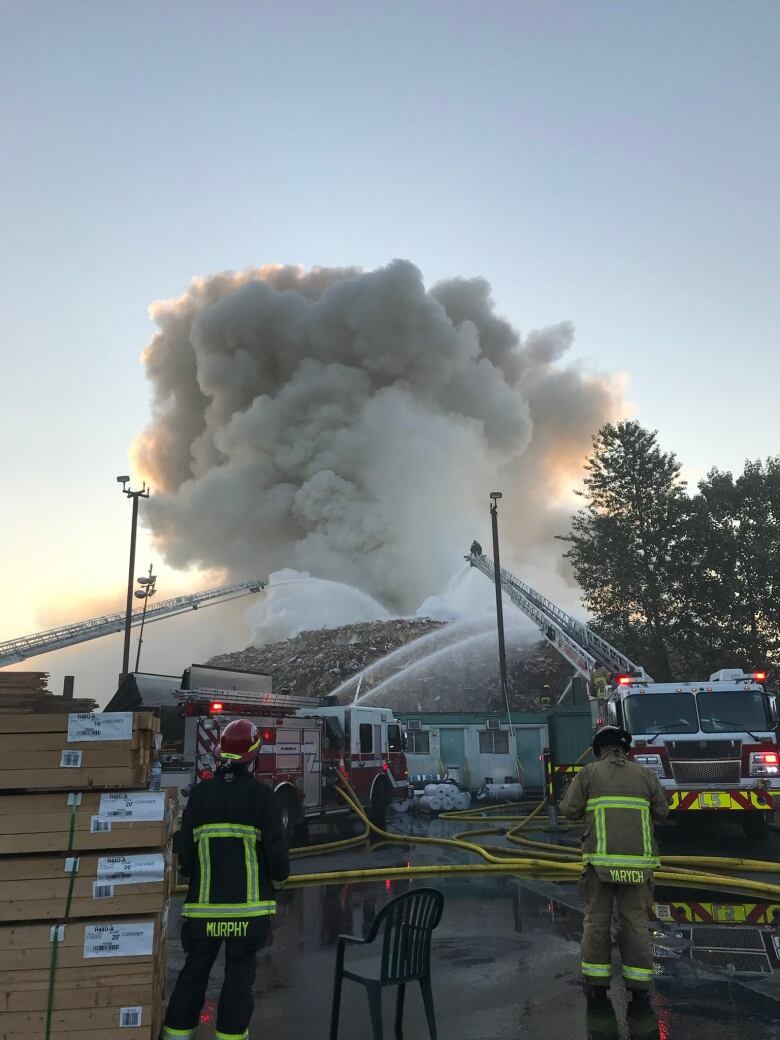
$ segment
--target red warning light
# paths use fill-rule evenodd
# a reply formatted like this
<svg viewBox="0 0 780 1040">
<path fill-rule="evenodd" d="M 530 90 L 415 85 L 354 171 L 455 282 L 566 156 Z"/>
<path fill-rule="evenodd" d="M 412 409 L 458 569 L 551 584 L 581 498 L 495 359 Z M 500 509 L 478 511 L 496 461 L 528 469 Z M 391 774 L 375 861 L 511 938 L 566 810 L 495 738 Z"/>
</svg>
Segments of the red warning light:
<svg viewBox="0 0 780 1040">
<path fill-rule="evenodd" d="M 271 743 L 273 738 L 273 731 L 269 729 L 264 729 L 261 734 L 262 742 L 266 744 Z"/>
<path fill-rule="evenodd" d="M 753 678 L 757 681 L 762 681 L 766 680 L 766 672 L 755 672 Z"/>
<path fill-rule="evenodd" d="M 632 680 L 631 676 L 627 675 L 619 675 L 617 678 L 618 684 L 623 685 L 629 685 Z"/>
<path fill-rule="evenodd" d="M 212 702 L 210 706 L 210 713 L 214 714 L 222 712 L 224 707 L 222 702 Z"/>
</svg>

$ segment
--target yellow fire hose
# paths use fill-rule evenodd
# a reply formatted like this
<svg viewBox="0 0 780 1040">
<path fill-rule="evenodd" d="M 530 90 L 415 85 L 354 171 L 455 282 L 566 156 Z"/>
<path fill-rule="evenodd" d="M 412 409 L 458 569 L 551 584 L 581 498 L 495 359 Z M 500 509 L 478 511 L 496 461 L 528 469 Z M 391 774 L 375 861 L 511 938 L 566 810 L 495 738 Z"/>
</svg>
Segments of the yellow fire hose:
<svg viewBox="0 0 780 1040">
<path fill-rule="evenodd" d="M 383 839 L 383 844 L 432 845 L 454 849 L 478 855 L 485 862 L 461 864 L 433 864 L 344 870 L 291 875 L 285 887 L 290 887 L 422 877 L 491 874 L 534 877 L 550 881 L 575 881 L 582 873 L 581 851 L 570 846 L 532 840 L 521 833 L 543 810 L 547 803 L 543 800 L 531 812 L 519 817 L 505 812 L 510 806 L 502 805 L 441 814 L 440 818 L 493 824 L 510 822 L 515 825 L 508 829 L 490 826 L 463 832 L 452 837 L 420 836 L 394 833 L 380 828 L 370 821 L 351 786 L 344 779 L 336 791 L 363 823 L 363 833 L 347 839 L 291 850 L 291 856 L 297 858 L 349 849 L 365 843 L 372 833 Z M 722 857 L 661 856 L 661 868 L 654 870 L 654 879 L 667 885 L 724 890 L 729 887 L 759 897 L 780 900 L 780 886 L 762 881 L 703 871 L 702 867 L 738 872 L 780 873 L 780 864 L 758 860 Z M 502 835 L 515 845 L 534 851 L 534 856 L 509 848 L 479 844 L 470 839 L 487 835 Z M 178 885 L 174 891 L 186 891 L 186 886 Z"/>
<path fill-rule="evenodd" d="M 471 841 L 464 841 L 461 836 L 442 838 L 395 834 L 378 828 L 368 819 L 353 790 L 346 783 L 336 791 L 349 803 L 368 829 L 386 840 L 406 844 L 427 844 L 454 847 L 480 855 L 486 862 L 478 864 L 447 864 L 326 872 L 291 876 L 288 885 L 371 880 L 421 876 L 490 873 L 574 880 L 582 873 L 580 852 L 567 846 L 549 845 L 516 835 L 521 842 L 545 850 L 546 856 L 503 858 L 492 851 Z M 661 857 L 662 867 L 654 872 L 655 879 L 666 884 L 687 887 L 703 887 L 721 889 L 728 887 L 760 896 L 780 899 L 780 885 L 697 870 L 696 866 L 715 866 L 734 871 L 780 872 L 780 865 L 762 861 L 716 857 L 674 857 Z M 545 807 L 543 801 L 506 835 L 525 827 Z M 318 854 L 319 848 L 315 846 L 303 851 L 309 854 Z M 569 861 L 553 857 L 549 854 L 571 856 Z M 484 818 L 472 809 L 470 819 Z M 667 866 L 678 868 L 673 870 L 662 869 Z"/>
</svg>

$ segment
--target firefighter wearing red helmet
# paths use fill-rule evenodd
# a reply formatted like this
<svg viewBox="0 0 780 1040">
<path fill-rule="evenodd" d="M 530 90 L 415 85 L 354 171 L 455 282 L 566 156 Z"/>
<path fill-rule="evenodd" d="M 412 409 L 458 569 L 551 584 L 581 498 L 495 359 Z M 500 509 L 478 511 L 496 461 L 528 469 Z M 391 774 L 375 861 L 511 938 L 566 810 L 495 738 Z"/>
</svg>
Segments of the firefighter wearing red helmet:
<svg viewBox="0 0 780 1040">
<path fill-rule="evenodd" d="M 243 1040 L 249 1036 L 257 953 L 268 937 L 271 915 L 276 912 L 275 891 L 289 875 L 288 846 L 279 808 L 270 789 L 254 777 L 254 768 L 261 741 L 260 730 L 248 719 L 238 719 L 225 726 L 217 752 L 218 766 L 214 777 L 193 787 L 175 843 L 182 872 L 189 877 L 189 889 L 182 911 L 182 944 L 187 957 L 169 1002 L 160 1040 L 186 1040 L 195 1036 L 211 969 L 223 942 L 225 946 L 225 975 L 217 1012 L 215 1040 Z"/>
<path fill-rule="evenodd" d="M 611 928 L 613 905 L 616 901 L 620 924 L 619 943 L 624 981 L 635 1007 L 646 1005 L 653 972 L 652 945 L 648 929 L 648 912 L 652 906 L 652 871 L 659 863 L 652 825 L 663 821 L 669 813 L 666 798 L 656 774 L 626 757 L 631 745 L 631 734 L 615 726 L 604 726 L 595 733 L 592 746 L 596 761 L 583 767 L 569 787 L 560 806 L 567 819 L 586 821 L 582 842 L 583 874 L 581 889 L 586 901 L 582 943 L 582 970 L 589 1007 L 605 1005 L 612 974 Z"/>
</svg>

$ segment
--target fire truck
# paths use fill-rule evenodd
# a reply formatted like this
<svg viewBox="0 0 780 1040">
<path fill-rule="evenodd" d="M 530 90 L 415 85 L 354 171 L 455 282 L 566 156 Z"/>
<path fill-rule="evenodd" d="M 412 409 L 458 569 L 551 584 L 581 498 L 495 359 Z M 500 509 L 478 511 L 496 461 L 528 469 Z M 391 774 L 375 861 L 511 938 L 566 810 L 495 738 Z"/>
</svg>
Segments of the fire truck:
<svg viewBox="0 0 780 1040">
<path fill-rule="evenodd" d="M 745 673 L 738 669 L 721 669 L 705 681 L 654 683 L 645 677 L 628 674 L 616 676 L 606 699 L 606 722 L 626 728 L 633 736 L 632 758 L 656 774 L 666 792 L 671 811 L 737 811 L 746 835 L 753 838 L 765 835 L 769 816 L 774 810 L 774 797 L 780 796 L 780 752 L 775 731 L 778 722 L 775 696 L 764 690 L 765 673 Z"/>
<path fill-rule="evenodd" d="M 776 699 L 764 689 L 765 673 L 744 673 L 739 669 L 722 669 L 703 681 L 656 683 L 646 671 L 584 624 L 505 569 L 496 577 L 493 564 L 475 542 L 465 560 L 500 585 L 502 592 L 537 625 L 544 638 L 575 668 L 588 691 L 594 727 L 607 723 L 623 726 L 633 736 L 632 758 L 658 775 L 673 815 L 695 811 L 698 815 L 729 812 L 750 838 L 764 837 L 776 800 L 780 807 L 780 751 L 777 738 L 778 717 Z M 555 798 L 554 781 L 581 768 L 574 764 L 549 763 L 548 797 Z M 611 676 L 603 698 L 595 695 L 590 683 L 596 668 Z"/>
<path fill-rule="evenodd" d="M 194 762 L 192 782 L 210 778 L 215 770 L 215 752 L 223 728 L 234 719 L 248 717 L 259 727 L 262 736 L 255 775 L 274 789 L 279 800 L 286 829 L 291 837 L 300 835 L 310 821 L 352 812 L 335 789 L 341 777 L 347 780 L 376 826 L 385 827 L 388 807 L 408 800 L 408 780 L 402 727 L 390 709 L 357 705 L 327 706 L 312 698 L 250 690 L 184 689 L 176 693 L 184 712 L 184 757 Z"/>
</svg>

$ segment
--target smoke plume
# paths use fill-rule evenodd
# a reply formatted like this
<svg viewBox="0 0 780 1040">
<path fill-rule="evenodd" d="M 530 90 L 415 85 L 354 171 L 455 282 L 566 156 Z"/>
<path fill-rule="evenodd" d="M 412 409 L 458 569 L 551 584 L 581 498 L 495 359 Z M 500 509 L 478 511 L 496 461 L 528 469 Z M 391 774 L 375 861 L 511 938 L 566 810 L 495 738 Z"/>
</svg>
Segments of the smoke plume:
<svg viewBox="0 0 780 1040">
<path fill-rule="evenodd" d="M 155 304 L 151 313 L 160 328 L 143 355 L 153 390 L 152 421 L 133 446 L 135 458 L 154 490 L 145 512 L 161 551 L 171 566 L 219 566 L 238 578 L 289 568 L 355 586 L 392 611 L 409 612 L 444 587 L 473 538 L 486 536 L 487 492 L 499 487 L 505 494 L 503 540 L 508 561 L 547 567 L 560 556 L 552 537 L 566 527 L 564 496 L 577 481 L 595 429 L 621 412 L 619 384 L 564 364 L 574 333 L 567 323 L 522 336 L 496 313 L 487 281 L 453 279 L 426 289 L 420 271 L 407 261 L 397 261 L 375 271 L 270 267 L 194 281 L 181 298 Z"/>
</svg>

